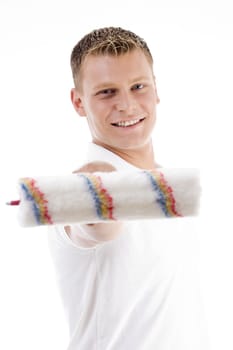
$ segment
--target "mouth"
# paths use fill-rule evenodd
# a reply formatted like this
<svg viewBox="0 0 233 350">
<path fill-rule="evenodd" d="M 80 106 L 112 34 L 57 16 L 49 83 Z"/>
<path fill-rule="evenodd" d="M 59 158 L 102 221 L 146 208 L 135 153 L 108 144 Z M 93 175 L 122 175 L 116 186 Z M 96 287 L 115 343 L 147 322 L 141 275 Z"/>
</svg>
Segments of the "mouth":
<svg viewBox="0 0 233 350">
<path fill-rule="evenodd" d="M 131 120 L 121 121 L 114 123 L 110 124 L 117 127 L 129 127 L 133 126 L 142 122 L 145 118 L 144 117 L 142 118 L 133 119 Z"/>
</svg>

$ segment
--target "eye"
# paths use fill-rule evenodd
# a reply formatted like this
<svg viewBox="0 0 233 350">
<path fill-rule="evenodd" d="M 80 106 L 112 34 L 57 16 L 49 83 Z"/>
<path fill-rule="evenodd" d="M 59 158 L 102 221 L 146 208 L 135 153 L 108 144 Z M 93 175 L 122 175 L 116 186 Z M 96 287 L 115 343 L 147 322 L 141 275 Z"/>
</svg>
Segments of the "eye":
<svg viewBox="0 0 233 350">
<path fill-rule="evenodd" d="M 114 94 L 116 90 L 114 89 L 108 88 L 110 89 L 105 89 L 98 92 L 97 95 L 109 96 L 110 95 Z"/>
<path fill-rule="evenodd" d="M 131 88 L 134 90 L 140 90 L 144 88 L 144 85 L 139 83 L 137 84 L 136 84 Z"/>
</svg>

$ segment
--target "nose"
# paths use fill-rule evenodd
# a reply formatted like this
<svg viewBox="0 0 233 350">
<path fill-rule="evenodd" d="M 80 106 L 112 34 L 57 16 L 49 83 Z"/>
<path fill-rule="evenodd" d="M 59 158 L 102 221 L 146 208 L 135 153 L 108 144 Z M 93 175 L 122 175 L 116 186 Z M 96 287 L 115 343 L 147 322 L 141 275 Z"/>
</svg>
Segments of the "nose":
<svg viewBox="0 0 233 350">
<path fill-rule="evenodd" d="M 116 103 L 116 108 L 118 112 L 125 112 L 128 114 L 132 114 L 136 109 L 136 103 L 135 99 L 132 95 L 132 92 L 130 91 L 123 91 L 119 92 Z"/>
</svg>

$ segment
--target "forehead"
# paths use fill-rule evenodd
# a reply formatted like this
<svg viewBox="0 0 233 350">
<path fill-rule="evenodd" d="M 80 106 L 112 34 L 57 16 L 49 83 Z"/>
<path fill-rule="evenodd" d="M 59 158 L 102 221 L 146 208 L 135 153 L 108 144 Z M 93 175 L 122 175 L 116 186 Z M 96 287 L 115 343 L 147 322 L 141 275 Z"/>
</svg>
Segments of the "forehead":
<svg viewBox="0 0 233 350">
<path fill-rule="evenodd" d="M 116 82 L 128 79 L 133 79 L 137 76 L 144 76 L 148 78 L 152 76 L 152 64 L 143 52 L 139 48 L 132 51 L 118 56 L 106 55 L 90 55 L 86 57 L 83 63 L 82 72 L 82 78 L 83 84 L 94 84 L 101 83 L 107 81 L 114 81 Z"/>
</svg>

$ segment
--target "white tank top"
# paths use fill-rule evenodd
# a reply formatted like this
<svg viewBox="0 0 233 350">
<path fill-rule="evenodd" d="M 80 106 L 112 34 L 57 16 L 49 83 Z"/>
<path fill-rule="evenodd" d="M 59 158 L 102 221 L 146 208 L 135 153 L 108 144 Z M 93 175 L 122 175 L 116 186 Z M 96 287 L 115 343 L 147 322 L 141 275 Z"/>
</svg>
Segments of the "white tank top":
<svg viewBox="0 0 233 350">
<path fill-rule="evenodd" d="M 63 227 L 54 227 L 49 229 L 49 244 L 54 263 L 58 283 L 70 330 L 70 342 L 67 350 L 198 350 L 209 350 L 207 332 L 200 294 L 198 262 L 199 246 L 198 236 L 195 230 L 196 218 L 167 219 L 126 222 L 124 231 L 115 239 L 90 248 L 74 244 L 66 234 Z M 90 144 L 87 161 L 101 160 L 109 162 L 119 170 L 126 170 L 134 167 L 114 154 L 94 144 Z"/>
</svg>

